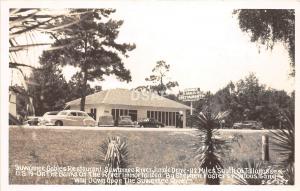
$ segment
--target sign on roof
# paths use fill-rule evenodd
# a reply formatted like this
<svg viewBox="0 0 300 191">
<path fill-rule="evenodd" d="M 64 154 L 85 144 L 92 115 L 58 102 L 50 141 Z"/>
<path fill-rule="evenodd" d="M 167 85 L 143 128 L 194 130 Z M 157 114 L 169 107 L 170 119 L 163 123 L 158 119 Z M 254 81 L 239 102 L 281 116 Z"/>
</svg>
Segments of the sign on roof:
<svg viewBox="0 0 300 191">
<path fill-rule="evenodd" d="M 185 89 L 182 93 L 181 91 L 178 98 L 183 101 L 197 101 L 203 98 L 204 96 L 203 92 L 200 91 L 200 88 L 187 88 L 189 89 Z"/>
</svg>

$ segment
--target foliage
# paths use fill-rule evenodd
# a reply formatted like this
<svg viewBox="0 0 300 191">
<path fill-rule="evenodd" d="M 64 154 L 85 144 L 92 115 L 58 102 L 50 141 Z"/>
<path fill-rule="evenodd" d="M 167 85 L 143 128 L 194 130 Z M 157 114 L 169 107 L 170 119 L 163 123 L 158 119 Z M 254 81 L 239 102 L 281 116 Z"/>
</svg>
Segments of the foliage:
<svg viewBox="0 0 300 191">
<path fill-rule="evenodd" d="M 48 111 L 52 111 L 63 110 L 66 99 L 69 95 L 68 84 L 64 78 L 61 70 L 57 66 L 53 65 L 44 65 L 38 70 L 34 70 L 32 74 L 28 79 L 29 82 L 28 87 L 28 92 L 33 99 L 33 104 L 36 110 L 36 115 L 41 116 Z"/>
<path fill-rule="evenodd" d="M 79 21 L 78 16 L 70 14 L 67 10 L 62 13 L 56 12 L 53 10 L 41 9 L 37 8 L 27 9 L 14 9 L 10 9 L 9 16 L 9 67 L 14 68 L 18 70 L 23 74 L 24 67 L 35 69 L 36 67 L 33 63 L 29 63 L 23 59 L 21 53 L 33 48 L 43 46 L 49 46 L 51 43 L 40 42 L 38 35 L 45 33 L 48 35 L 52 35 L 56 33 L 65 29 L 69 25 L 71 25 Z M 60 19 L 64 16 L 69 18 L 70 23 L 66 24 L 58 25 L 53 25 L 53 22 L 58 19 Z M 58 49 L 62 47 L 52 47 L 51 49 Z M 67 44 L 64 44 L 63 46 L 67 46 Z M 50 50 L 49 48 L 45 49 Z"/>
<path fill-rule="evenodd" d="M 121 141 L 120 137 L 116 136 L 118 137 L 108 137 L 103 143 L 100 147 L 101 154 L 100 161 L 104 162 L 106 168 L 108 169 L 109 173 L 108 177 L 115 178 L 113 171 L 113 169 L 125 168 L 128 167 L 129 163 L 129 156 L 127 142 L 125 141 Z M 124 179 L 122 183 L 124 184 Z"/>
<path fill-rule="evenodd" d="M 246 160 L 241 162 L 241 168 L 242 170 L 243 168 L 244 172 L 234 174 L 235 184 L 242 185 L 261 185 L 263 184 L 265 180 L 264 178 L 260 178 L 256 172 L 263 169 L 263 166 L 261 161 L 250 160 Z M 251 171 L 245 171 L 247 169 L 251 169 Z"/>
<path fill-rule="evenodd" d="M 240 9 L 232 12 L 237 15 L 239 21 L 239 25 L 242 31 L 249 33 L 251 37 L 251 42 L 257 42 L 267 47 L 272 49 L 275 43 L 279 42 L 283 43 L 286 47 L 288 51 L 290 59 L 290 64 L 292 68 L 291 76 L 295 75 L 295 9 Z"/>
<path fill-rule="evenodd" d="M 128 57 L 127 53 L 135 48 L 135 45 L 124 43 L 117 43 L 116 40 L 119 34 L 119 30 L 123 23 L 123 21 L 113 20 L 108 17 L 116 11 L 113 9 L 71 9 L 70 13 L 79 15 L 79 22 L 72 24 L 74 25 L 67 26 L 66 30 L 60 31 L 53 36 L 55 41 L 53 46 L 61 46 L 68 43 L 68 46 L 56 50 L 45 52 L 42 56 L 42 62 L 64 66 L 69 65 L 73 66 L 79 69 L 78 74 L 82 80 L 78 81 L 81 91 L 81 110 L 84 110 L 85 104 L 85 98 L 87 91 L 87 86 L 88 82 L 96 80 L 103 80 L 104 76 L 109 75 L 114 75 L 120 80 L 129 82 L 131 80 L 130 71 L 125 68 L 122 59 Z M 61 17 L 63 18 L 58 20 L 52 25 L 63 25 L 69 23 L 70 21 L 69 17 Z"/>
<path fill-rule="evenodd" d="M 71 101 L 75 99 L 77 99 L 81 97 L 81 87 L 80 83 L 82 79 L 82 75 L 80 73 L 76 73 L 71 79 L 68 83 L 68 90 L 67 101 Z M 86 92 L 85 96 L 86 95 L 92 94 L 97 92 L 102 91 L 102 87 L 100 86 L 96 86 L 93 88 L 88 84 L 87 83 Z"/>
<path fill-rule="evenodd" d="M 78 86 L 78 81 L 80 81 L 80 77 L 78 74 L 73 76 L 69 82 L 66 81 L 62 73 L 61 69 L 56 65 L 44 64 L 41 68 L 33 71 L 29 78 L 25 78 L 28 83 L 28 94 L 24 89 L 23 94 L 18 94 L 17 101 L 18 103 L 17 112 L 23 116 L 27 113 L 26 109 L 28 102 L 29 97 L 32 99 L 35 110 L 35 114 L 38 116 L 42 116 L 45 112 L 52 111 L 57 111 L 61 110 L 65 108 L 65 102 L 80 98 L 81 94 L 81 90 L 79 84 Z M 101 90 L 101 86 L 97 86 L 93 88 L 88 84 L 87 87 L 87 94 L 91 94 Z"/>
<path fill-rule="evenodd" d="M 9 10 L 9 68 L 20 73 L 22 78 L 18 79 L 22 84 L 23 88 L 28 92 L 27 82 L 25 80 L 25 76 L 24 71 L 29 71 L 26 69 L 35 70 L 38 66 L 34 62 L 30 61 L 28 51 L 31 50 L 42 47 L 46 50 L 52 50 L 59 49 L 63 47 L 68 46 L 68 44 L 64 44 L 59 46 L 52 46 L 51 48 L 47 48 L 52 42 L 42 42 L 40 36 L 41 34 L 45 34 L 45 36 L 54 36 L 58 31 L 62 31 L 66 29 L 66 27 L 74 24 L 80 21 L 79 14 L 72 14 L 66 9 L 63 11 L 58 12 L 54 10 L 35 8 L 24 9 L 26 8 L 19 9 L 13 8 Z M 62 17 L 68 17 L 68 23 L 58 24 L 52 24 L 57 20 L 62 19 Z M 30 97 L 29 100 L 30 107 L 34 106 Z"/>
<path fill-rule="evenodd" d="M 282 124 L 282 128 L 279 129 L 275 131 L 272 131 L 272 137 L 274 141 L 272 142 L 273 148 L 273 149 L 277 154 L 281 161 L 281 166 L 286 169 L 285 176 L 288 181 L 288 184 L 294 184 L 294 173 L 295 151 L 295 130 L 294 123 L 291 119 L 291 114 L 288 112 L 284 110 L 283 109 L 280 113 L 280 120 Z"/>
<path fill-rule="evenodd" d="M 200 168 L 212 170 L 206 174 L 206 179 L 205 183 L 211 185 L 215 185 L 220 184 L 220 178 L 219 180 L 217 169 L 222 169 L 223 167 L 221 160 L 222 146 L 225 146 L 226 141 L 218 138 L 218 132 L 217 130 L 220 124 L 220 121 L 228 116 L 229 112 L 224 112 L 216 114 L 212 113 L 210 109 L 206 108 L 205 110 L 201 112 L 194 115 L 195 122 L 198 127 L 199 132 L 198 137 L 198 141 L 194 145 L 196 156 L 200 163 Z"/>
<path fill-rule="evenodd" d="M 285 109 L 290 111 L 292 118 L 294 115 L 294 108 L 295 98 L 293 92 L 290 97 L 285 91 L 281 90 L 277 90 L 269 88 L 268 89 L 263 85 L 260 84 L 258 79 L 252 72 L 249 75 L 235 83 L 231 82 L 226 86 L 218 91 L 214 94 L 207 92 L 204 97 L 204 99 L 197 102 L 194 105 L 200 109 L 206 107 L 208 99 L 214 112 L 230 110 L 231 112 L 226 121 L 226 127 L 232 127 L 233 123 L 246 120 L 250 120 L 261 121 L 265 128 L 275 128 L 279 126 L 279 121 L 278 114 L 281 109 Z"/>
<path fill-rule="evenodd" d="M 135 88 L 138 90 L 143 90 L 145 89 L 149 91 L 150 90 L 156 92 L 158 95 L 165 96 L 167 90 L 170 90 L 175 87 L 178 86 L 178 82 L 176 81 L 166 81 L 168 82 L 164 81 L 169 78 L 167 75 L 170 70 L 170 64 L 167 64 L 165 61 L 161 60 L 159 62 L 158 60 L 155 66 L 152 70 L 152 74 L 149 77 L 145 78 L 146 81 L 151 83 L 150 85 L 146 86 L 142 86 Z"/>
</svg>

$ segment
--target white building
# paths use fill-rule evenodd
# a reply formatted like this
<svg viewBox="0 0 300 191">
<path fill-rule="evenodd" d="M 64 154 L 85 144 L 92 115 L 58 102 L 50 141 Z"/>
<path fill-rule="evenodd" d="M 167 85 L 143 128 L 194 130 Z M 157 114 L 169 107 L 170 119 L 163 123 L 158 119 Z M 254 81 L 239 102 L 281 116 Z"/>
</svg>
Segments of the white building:
<svg viewBox="0 0 300 191">
<path fill-rule="evenodd" d="M 182 114 L 183 129 L 186 127 L 186 110 L 189 110 L 189 107 L 185 105 L 180 103 L 160 96 L 154 93 L 146 92 L 141 92 L 133 90 L 121 89 L 112 89 L 103 91 L 90 95 L 86 96 L 85 109 L 86 113 L 91 113 L 96 116 L 96 120 L 103 115 L 111 114 L 115 120 L 118 116 L 130 115 L 133 121 L 137 121 L 144 118 L 154 118 L 168 126 L 174 127 L 179 125 L 179 119 Z M 67 103 L 70 109 L 80 110 L 80 99 L 76 99 Z"/>
</svg>

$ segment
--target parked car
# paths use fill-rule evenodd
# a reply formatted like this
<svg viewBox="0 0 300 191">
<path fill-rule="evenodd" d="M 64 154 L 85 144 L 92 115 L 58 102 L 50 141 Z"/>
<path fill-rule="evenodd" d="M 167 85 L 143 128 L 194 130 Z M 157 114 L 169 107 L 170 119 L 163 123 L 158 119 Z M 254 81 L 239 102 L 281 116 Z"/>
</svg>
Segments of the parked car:
<svg viewBox="0 0 300 191">
<path fill-rule="evenodd" d="M 162 123 L 153 118 L 146 118 L 138 122 L 138 124 L 141 128 L 146 127 L 151 127 L 158 128 L 166 126 Z"/>
<path fill-rule="evenodd" d="M 65 126 L 94 126 L 96 125 L 96 121 L 85 112 L 77 110 L 64 110 L 62 111 L 61 111 L 56 115 L 46 120 L 46 125 Z"/>
<path fill-rule="evenodd" d="M 39 121 L 39 125 L 46 125 L 46 124 L 49 120 L 49 119 L 53 118 L 57 117 L 55 116 L 60 112 L 58 111 L 51 111 L 47 112 L 41 117 Z"/>
<path fill-rule="evenodd" d="M 262 123 L 257 121 L 245 121 L 241 122 L 238 122 L 233 124 L 233 128 L 236 129 L 263 129 Z"/>
<path fill-rule="evenodd" d="M 28 116 L 26 121 L 23 122 L 23 125 L 35 126 L 39 125 L 39 122 L 41 117 L 35 116 Z"/>
<path fill-rule="evenodd" d="M 118 126 L 130 126 L 130 127 L 134 126 L 134 122 L 132 121 L 131 116 L 120 116 L 118 120 Z"/>
<path fill-rule="evenodd" d="M 100 116 L 98 122 L 98 126 L 114 126 L 114 122 L 113 117 L 112 115 L 102 115 L 104 116 Z"/>
</svg>

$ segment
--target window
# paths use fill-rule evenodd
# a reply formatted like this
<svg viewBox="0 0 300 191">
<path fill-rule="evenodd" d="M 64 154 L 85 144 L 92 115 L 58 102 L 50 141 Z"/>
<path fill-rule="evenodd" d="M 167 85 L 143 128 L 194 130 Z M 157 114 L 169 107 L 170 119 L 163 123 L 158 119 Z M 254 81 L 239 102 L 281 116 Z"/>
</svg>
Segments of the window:
<svg viewBox="0 0 300 191">
<path fill-rule="evenodd" d="M 162 118 L 161 116 L 162 112 L 160 110 L 158 113 L 158 121 L 161 122 L 162 121 L 161 117 Z"/>
<path fill-rule="evenodd" d="M 162 123 L 166 124 L 165 123 L 165 112 L 162 112 Z"/>
<path fill-rule="evenodd" d="M 175 112 L 172 112 L 172 125 L 175 126 L 175 120 L 176 120 L 175 116 Z"/>
<path fill-rule="evenodd" d="M 151 116 L 149 117 L 154 118 L 154 111 L 151 111 Z"/>
<path fill-rule="evenodd" d="M 150 111 L 147 111 L 147 118 L 150 118 Z"/>
<path fill-rule="evenodd" d="M 112 109 L 112 115 L 114 120 L 115 120 L 116 112 L 116 110 L 114 109 Z"/>
<path fill-rule="evenodd" d="M 77 113 L 75 112 L 70 112 L 70 116 L 77 116 Z"/>
<path fill-rule="evenodd" d="M 127 116 L 128 114 L 128 110 L 124 110 L 124 115 Z"/>
<path fill-rule="evenodd" d="M 91 117 L 95 119 L 96 120 L 97 113 L 97 109 L 95 108 L 91 108 L 90 113 Z"/>
<path fill-rule="evenodd" d="M 175 126 L 179 126 L 178 127 L 180 126 L 179 117 L 179 112 L 176 112 L 175 116 L 176 114 L 175 121 Z"/>
<path fill-rule="evenodd" d="M 169 112 L 166 112 L 166 123 L 165 121 L 166 126 L 169 126 Z"/>
</svg>

